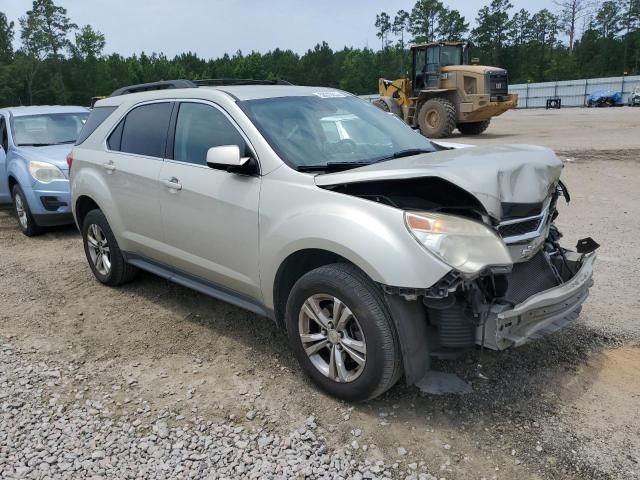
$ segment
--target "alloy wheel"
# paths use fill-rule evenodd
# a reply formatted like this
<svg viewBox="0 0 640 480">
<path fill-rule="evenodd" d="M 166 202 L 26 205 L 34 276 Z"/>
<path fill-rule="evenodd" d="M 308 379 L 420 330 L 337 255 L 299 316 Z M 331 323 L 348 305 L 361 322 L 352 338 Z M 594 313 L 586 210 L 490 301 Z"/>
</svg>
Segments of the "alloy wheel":
<svg viewBox="0 0 640 480">
<path fill-rule="evenodd" d="M 15 195 L 15 207 L 19 222 L 23 229 L 28 229 L 28 220 L 27 213 L 24 201 L 23 201 L 22 197 L 19 193 Z"/>
<path fill-rule="evenodd" d="M 110 248 L 106 236 L 100 226 L 96 224 L 91 224 L 88 229 L 87 234 L 87 241 L 89 253 L 94 266 L 97 272 L 104 276 L 108 276 L 111 270 L 111 263 Z"/>
<path fill-rule="evenodd" d="M 325 376 L 338 383 L 348 383 L 357 379 L 362 373 L 366 364 L 366 344 L 363 330 L 352 311 L 339 299 L 331 295 L 317 294 L 308 298 L 303 304 L 299 313 L 298 328 L 301 341 L 304 349 L 314 367 Z"/>
</svg>

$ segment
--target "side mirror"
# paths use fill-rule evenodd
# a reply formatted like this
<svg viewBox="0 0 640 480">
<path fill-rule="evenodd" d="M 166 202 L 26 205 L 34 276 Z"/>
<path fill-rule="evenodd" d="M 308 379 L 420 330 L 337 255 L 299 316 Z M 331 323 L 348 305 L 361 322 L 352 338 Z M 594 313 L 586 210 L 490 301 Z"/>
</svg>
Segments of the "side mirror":
<svg viewBox="0 0 640 480">
<path fill-rule="evenodd" d="M 224 145 L 226 146 L 211 147 L 207 152 L 206 162 L 209 167 L 220 169 L 236 169 L 241 167 L 249 161 L 249 157 L 241 157 L 240 152 L 240 148 L 236 145 Z"/>
</svg>

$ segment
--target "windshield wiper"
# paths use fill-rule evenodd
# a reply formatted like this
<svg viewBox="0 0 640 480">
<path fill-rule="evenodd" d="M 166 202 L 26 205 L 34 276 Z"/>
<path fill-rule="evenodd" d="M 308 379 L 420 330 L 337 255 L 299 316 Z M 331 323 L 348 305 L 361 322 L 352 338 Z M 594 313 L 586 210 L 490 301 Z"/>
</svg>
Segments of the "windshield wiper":
<svg viewBox="0 0 640 480">
<path fill-rule="evenodd" d="M 76 142 L 76 140 L 72 139 L 73 140 L 68 140 L 57 142 L 53 145 L 55 145 L 72 144 Z"/>
<path fill-rule="evenodd" d="M 343 170 L 365 166 L 369 165 L 373 162 L 365 161 L 360 162 L 329 162 L 325 164 L 309 165 L 301 165 L 297 167 L 297 170 L 301 172 L 329 171 Z"/>
<path fill-rule="evenodd" d="M 399 151 L 394 153 L 389 159 L 397 159 L 405 157 L 413 156 L 426 153 L 433 153 L 433 150 L 425 149 L 420 149 L 416 148 L 414 149 L 408 149 Z"/>
<path fill-rule="evenodd" d="M 53 145 L 49 143 L 21 143 L 17 146 L 28 146 L 41 147 Z"/>
</svg>

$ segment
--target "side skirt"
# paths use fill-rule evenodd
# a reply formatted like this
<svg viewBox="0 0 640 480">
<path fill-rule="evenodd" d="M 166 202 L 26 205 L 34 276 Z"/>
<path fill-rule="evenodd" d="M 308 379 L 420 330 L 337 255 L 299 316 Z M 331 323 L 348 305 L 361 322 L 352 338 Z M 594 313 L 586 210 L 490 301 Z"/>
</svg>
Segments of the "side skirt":
<svg viewBox="0 0 640 480">
<path fill-rule="evenodd" d="M 179 271 L 167 266 L 133 253 L 123 252 L 125 259 L 129 264 L 165 279 L 212 297 L 237 306 L 275 321 L 275 313 L 260 303 L 246 296 L 228 288 L 207 281 L 201 278 Z"/>
</svg>

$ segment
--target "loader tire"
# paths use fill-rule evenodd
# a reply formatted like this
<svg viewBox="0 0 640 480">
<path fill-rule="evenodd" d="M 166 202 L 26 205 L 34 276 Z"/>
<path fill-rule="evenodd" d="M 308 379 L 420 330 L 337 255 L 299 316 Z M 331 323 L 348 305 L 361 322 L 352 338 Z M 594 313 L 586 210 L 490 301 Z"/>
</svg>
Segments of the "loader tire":
<svg viewBox="0 0 640 480">
<path fill-rule="evenodd" d="M 490 124 L 490 120 L 487 120 L 479 122 L 463 123 L 458 125 L 458 129 L 462 134 L 467 135 L 479 135 L 485 132 Z"/>
<path fill-rule="evenodd" d="M 457 112 L 455 106 L 448 100 L 444 98 L 435 98 L 425 102 L 420 108 L 418 118 L 418 123 L 421 133 L 428 138 L 445 138 L 450 136 L 456 128 Z"/>
</svg>

